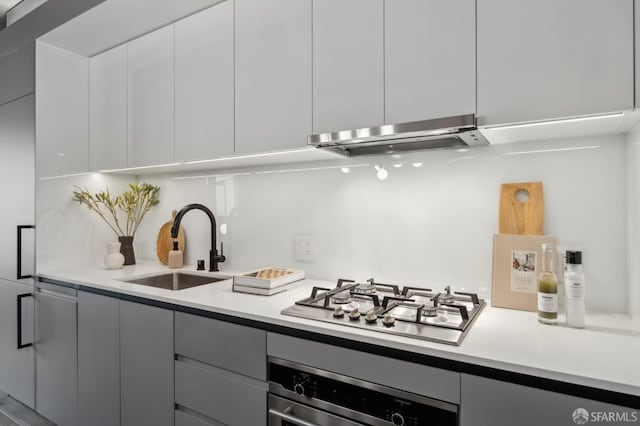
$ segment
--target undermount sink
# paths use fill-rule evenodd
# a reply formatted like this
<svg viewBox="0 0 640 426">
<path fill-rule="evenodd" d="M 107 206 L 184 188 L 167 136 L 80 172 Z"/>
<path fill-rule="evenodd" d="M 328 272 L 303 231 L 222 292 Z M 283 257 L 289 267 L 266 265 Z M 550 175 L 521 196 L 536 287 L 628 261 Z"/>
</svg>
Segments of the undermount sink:
<svg viewBox="0 0 640 426">
<path fill-rule="evenodd" d="M 180 290 L 230 279 L 230 277 L 222 276 L 209 276 L 192 274 L 181 272 L 170 272 L 156 275 L 127 279 L 121 281 L 170 290 Z"/>
</svg>

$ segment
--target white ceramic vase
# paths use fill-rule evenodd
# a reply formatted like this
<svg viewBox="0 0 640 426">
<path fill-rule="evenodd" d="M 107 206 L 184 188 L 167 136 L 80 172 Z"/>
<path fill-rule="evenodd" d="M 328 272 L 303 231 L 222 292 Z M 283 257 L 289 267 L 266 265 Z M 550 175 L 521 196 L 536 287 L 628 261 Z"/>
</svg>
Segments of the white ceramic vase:
<svg viewBox="0 0 640 426">
<path fill-rule="evenodd" d="M 108 254 L 104 258 L 104 263 L 107 269 L 120 269 L 123 265 L 125 260 L 124 256 L 120 252 L 121 242 L 111 242 L 107 244 Z"/>
</svg>

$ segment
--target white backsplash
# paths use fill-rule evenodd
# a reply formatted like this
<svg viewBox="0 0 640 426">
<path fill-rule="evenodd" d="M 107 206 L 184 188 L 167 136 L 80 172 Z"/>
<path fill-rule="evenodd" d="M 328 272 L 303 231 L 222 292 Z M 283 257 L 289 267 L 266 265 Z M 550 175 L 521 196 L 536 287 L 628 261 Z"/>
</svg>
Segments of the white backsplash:
<svg viewBox="0 0 640 426">
<path fill-rule="evenodd" d="M 108 187 L 112 193 L 119 193 L 125 190 L 128 183 L 132 181 L 131 177 L 107 175 L 93 173 L 52 179 L 41 179 L 36 181 L 36 270 L 40 271 L 67 266 L 78 266 L 95 265 L 103 268 L 103 258 L 106 253 L 106 242 L 119 241 L 114 232 L 93 212 L 73 201 L 74 185 L 95 193 Z"/>
<path fill-rule="evenodd" d="M 218 171 L 148 176 L 139 179 L 161 186 L 161 204 L 146 217 L 136 236 L 137 258 L 154 260 L 157 229 L 170 218 L 170 211 L 191 203 L 202 203 L 213 209 L 219 225 L 226 224 L 226 235 L 217 234 L 224 243 L 227 262 L 220 267 L 245 270 L 266 266 L 284 266 L 304 269 L 309 277 L 333 280 L 339 277 L 425 285 L 440 288 L 450 283 L 455 289 L 481 292 L 486 297 L 491 286 L 492 237 L 498 228 L 498 202 L 500 182 L 543 181 L 545 194 L 545 231 L 558 237 L 558 243 L 582 246 L 587 277 L 587 303 L 590 308 L 618 312 L 630 310 L 626 295 L 638 291 L 636 283 L 627 285 L 626 241 L 627 237 L 626 148 L 624 135 L 498 145 L 464 152 L 434 151 L 406 154 L 399 160 L 388 156 L 234 170 L 228 174 Z M 91 175 L 38 182 L 38 268 L 61 263 L 55 255 L 64 250 L 67 261 L 99 265 L 106 250 L 105 242 L 114 239 L 106 225 L 70 201 L 73 183 L 98 190 L 107 185 L 115 192 L 128 181 L 127 177 Z M 185 263 L 208 258 L 210 235 L 207 216 L 196 211 L 188 213 L 183 220 L 187 241 Z M 315 235 L 316 263 L 296 262 L 292 245 L 296 234 Z M 385 182 L 376 178 L 375 165 L 384 166 L 390 174 Z M 340 170 L 347 162 L 351 165 L 349 174 Z"/>
<path fill-rule="evenodd" d="M 640 208 L 640 125 L 637 125 L 629 134 L 627 138 L 627 149 L 626 153 L 627 163 L 627 204 L 628 208 L 627 225 L 627 281 L 628 285 L 627 302 L 628 313 L 634 317 L 640 319 Z"/>
</svg>

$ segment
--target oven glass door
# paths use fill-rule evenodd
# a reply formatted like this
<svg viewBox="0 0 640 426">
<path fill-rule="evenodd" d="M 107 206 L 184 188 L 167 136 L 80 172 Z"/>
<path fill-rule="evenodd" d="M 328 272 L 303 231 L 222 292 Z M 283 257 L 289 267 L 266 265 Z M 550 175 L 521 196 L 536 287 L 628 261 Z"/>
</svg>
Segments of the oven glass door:
<svg viewBox="0 0 640 426">
<path fill-rule="evenodd" d="M 363 426 L 363 424 L 310 407 L 269 393 L 269 426 Z"/>
</svg>

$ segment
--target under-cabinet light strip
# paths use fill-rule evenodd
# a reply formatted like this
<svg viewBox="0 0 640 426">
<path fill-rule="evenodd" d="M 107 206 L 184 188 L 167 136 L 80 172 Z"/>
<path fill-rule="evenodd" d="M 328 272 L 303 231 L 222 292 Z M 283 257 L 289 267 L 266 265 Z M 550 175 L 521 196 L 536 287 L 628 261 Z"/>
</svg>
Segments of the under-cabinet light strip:
<svg viewBox="0 0 640 426">
<path fill-rule="evenodd" d="M 126 171 L 133 171 L 149 169 L 162 168 L 174 166 L 179 166 L 183 164 L 184 163 L 178 162 L 176 163 L 171 163 L 159 165 L 142 166 L 136 167 L 116 169 L 111 169 L 99 170 L 98 173 L 123 172 Z"/>
<path fill-rule="evenodd" d="M 189 176 L 185 176 L 173 177 L 169 180 L 185 180 L 202 179 L 222 177 L 231 177 L 238 176 L 249 175 L 252 173 L 248 172 L 243 172 L 245 173 L 239 173 L 217 174 L 205 175 Z"/>
<path fill-rule="evenodd" d="M 268 156 L 299 153 L 314 151 L 316 148 L 302 148 L 304 149 L 299 149 L 283 151 L 270 152 L 223 157 L 211 159 L 195 160 L 171 163 L 159 165 L 144 166 L 127 168 L 98 170 L 99 173 L 104 173 L 121 172 L 170 167 L 192 164 L 209 163 L 242 159 L 263 157 Z"/>
<path fill-rule="evenodd" d="M 481 130 L 490 130 L 509 129 L 542 126 L 552 124 L 557 124 L 578 122 L 601 119 L 619 117 L 624 116 L 625 112 L 618 112 L 614 113 L 579 117 L 538 121 L 526 123 L 521 123 L 500 125 L 486 126 L 481 127 Z"/>
<path fill-rule="evenodd" d="M 95 174 L 92 172 L 83 172 L 81 173 L 77 173 L 62 175 L 46 177 L 39 178 L 40 181 L 44 181 L 51 180 L 66 178 L 71 177 L 83 176 Z"/>
<path fill-rule="evenodd" d="M 282 169 L 274 170 L 258 171 L 253 174 L 266 174 L 283 173 L 292 172 L 315 171 L 322 170 L 339 169 L 350 168 L 348 169 L 359 167 L 370 166 L 370 164 L 356 164 L 352 165 L 348 164 L 344 164 L 335 166 L 313 167 L 304 168 L 288 169 Z"/>
<path fill-rule="evenodd" d="M 584 146 L 578 147 L 556 148 L 539 150 L 523 151 L 507 152 L 502 155 L 523 155 L 527 154 L 546 153 L 552 152 L 571 151 L 577 150 L 596 149 L 600 148 L 602 146 Z"/>
<path fill-rule="evenodd" d="M 269 156 L 277 155 L 298 153 L 314 151 L 316 148 L 301 148 L 303 149 L 298 149 L 282 151 L 269 152 L 243 155 L 223 157 L 211 159 L 185 161 L 184 164 L 194 164 L 203 163 L 224 161 L 238 159 L 255 158 Z"/>
</svg>

